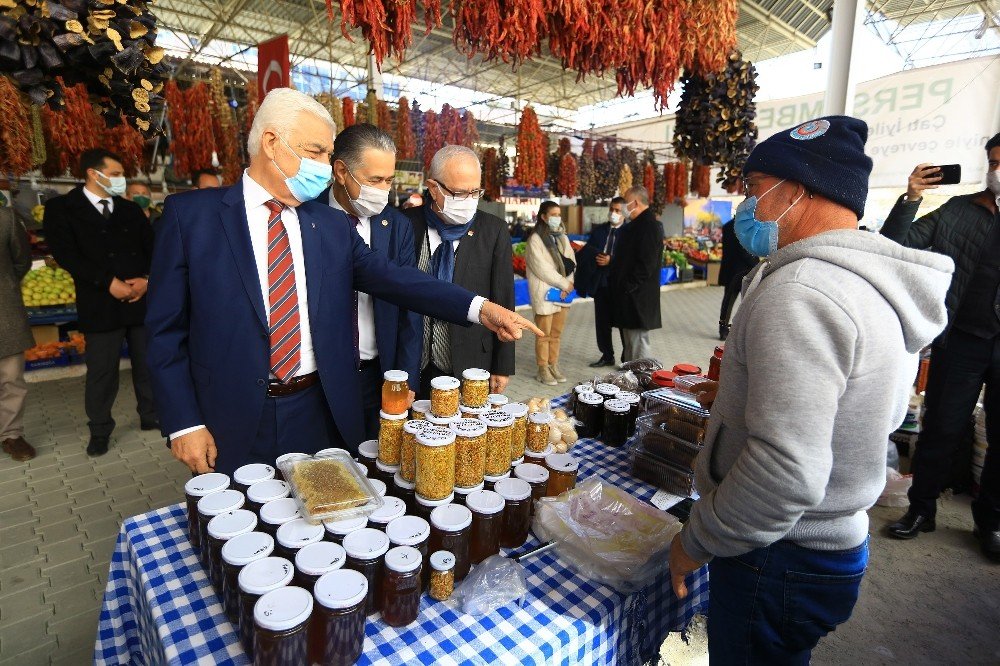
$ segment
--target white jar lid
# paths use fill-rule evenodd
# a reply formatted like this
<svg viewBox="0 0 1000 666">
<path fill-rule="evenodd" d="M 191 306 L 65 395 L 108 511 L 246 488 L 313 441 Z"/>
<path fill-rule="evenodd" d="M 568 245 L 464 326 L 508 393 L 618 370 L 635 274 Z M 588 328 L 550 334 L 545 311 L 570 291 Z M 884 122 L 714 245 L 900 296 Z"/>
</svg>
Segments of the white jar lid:
<svg viewBox="0 0 1000 666">
<path fill-rule="evenodd" d="M 526 481 L 515 478 L 508 478 L 496 482 L 493 490 L 507 501 L 518 501 L 528 499 L 531 495 L 531 487 Z"/>
<path fill-rule="evenodd" d="M 340 448 L 325 448 L 315 453 L 314 456 L 318 457 L 321 456 L 331 456 L 341 454 L 345 456 L 351 458 L 350 453 L 346 449 Z"/>
<path fill-rule="evenodd" d="M 602 404 L 604 400 L 603 396 L 595 392 L 585 392 L 579 394 L 577 398 L 578 402 L 591 405 L 598 405 Z"/>
<path fill-rule="evenodd" d="M 419 494 L 414 495 L 418 504 L 427 507 L 436 507 L 451 503 L 454 499 L 454 493 L 452 492 L 445 498 L 438 500 L 432 500 L 424 497 Z"/>
<path fill-rule="evenodd" d="M 400 470 L 400 465 L 390 465 L 385 463 L 380 459 L 376 461 L 376 466 L 379 471 L 384 473 L 393 475 Z"/>
<path fill-rule="evenodd" d="M 481 416 L 480 419 L 490 427 L 502 428 L 511 426 L 514 422 L 514 417 L 504 411 L 493 409 Z"/>
<path fill-rule="evenodd" d="M 440 376 L 431 380 L 431 389 L 448 391 L 460 388 L 460 382 L 457 378 L 446 376 Z"/>
<path fill-rule="evenodd" d="M 259 463 L 253 463 L 242 466 L 234 471 L 233 478 L 234 482 L 242 485 L 249 486 L 261 481 L 273 479 L 275 474 L 275 468 L 270 465 Z"/>
<path fill-rule="evenodd" d="M 239 572 L 238 581 L 241 590 L 249 594 L 262 595 L 272 590 L 285 586 L 292 580 L 294 573 L 294 565 L 286 559 L 281 557 L 266 557 L 248 564 Z"/>
<path fill-rule="evenodd" d="M 454 493 L 457 495 L 462 495 L 467 496 L 475 492 L 484 490 L 484 482 L 481 482 L 475 486 L 466 488 L 456 486 L 454 489 Z"/>
<path fill-rule="evenodd" d="M 307 622 L 311 616 L 313 608 L 313 599 L 307 590 L 297 587 L 285 587 L 264 594 L 256 603 L 254 609 L 254 623 L 265 630 L 274 631 L 286 631 L 299 626 Z"/>
<path fill-rule="evenodd" d="M 275 467 L 279 467 L 281 463 L 290 461 L 309 457 L 308 454 L 297 452 L 290 453 L 284 454 L 278 457 L 275 462 Z"/>
<path fill-rule="evenodd" d="M 398 546 L 389 550 L 385 556 L 385 567 L 390 570 L 401 573 L 406 573 L 414 571 L 421 567 L 422 560 L 422 556 L 418 549 L 408 546 Z"/>
<path fill-rule="evenodd" d="M 478 368 L 467 368 L 462 374 L 463 379 L 471 381 L 488 381 L 491 375 L 487 370 Z"/>
<path fill-rule="evenodd" d="M 478 419 L 463 418 L 458 420 L 451 424 L 451 428 L 456 435 L 466 439 L 475 438 L 486 434 L 488 429 L 485 423 Z"/>
<path fill-rule="evenodd" d="M 525 456 L 529 458 L 536 459 L 544 459 L 549 455 L 555 452 L 555 450 L 551 443 L 547 443 L 545 449 L 541 452 L 534 452 L 529 449 L 525 449 Z"/>
<path fill-rule="evenodd" d="M 452 570 L 456 565 L 455 556 L 449 551 L 442 551 L 435 551 L 430 557 L 429 560 L 431 566 L 434 570 L 442 572 Z"/>
<path fill-rule="evenodd" d="M 547 412 L 536 412 L 531 414 L 530 414 L 528 418 L 531 423 L 542 425 L 550 424 L 553 420 L 552 414 Z"/>
<path fill-rule="evenodd" d="M 507 405 L 509 402 L 509 398 L 502 394 L 489 394 L 487 399 L 489 403 L 495 407 L 495 408 Z"/>
<path fill-rule="evenodd" d="M 378 452 L 378 440 L 368 440 L 361 443 L 358 448 L 359 456 L 369 459 L 373 459 L 377 458 Z"/>
<path fill-rule="evenodd" d="M 280 480 L 274 479 L 260 482 L 249 487 L 247 491 L 247 499 L 252 502 L 263 504 L 278 499 L 288 497 L 290 493 L 290 487 L 288 483 Z"/>
<path fill-rule="evenodd" d="M 295 519 L 302 517 L 295 500 L 289 497 L 269 502 L 263 505 L 259 513 L 262 522 L 272 525 L 280 525 Z"/>
<path fill-rule="evenodd" d="M 620 391 L 615 397 L 620 400 L 623 400 L 630 404 L 636 404 L 641 401 L 641 397 L 638 393 L 626 391 Z"/>
<path fill-rule="evenodd" d="M 514 470 L 515 477 L 523 480 L 531 484 L 543 483 L 547 481 L 549 476 L 549 471 L 543 466 L 533 463 L 524 463 L 517 466 Z"/>
<path fill-rule="evenodd" d="M 324 528 L 322 524 L 315 525 L 299 518 L 280 525 L 275 533 L 278 544 L 286 548 L 298 549 L 308 544 L 317 542 L 323 539 Z"/>
<path fill-rule="evenodd" d="M 402 477 L 400 472 L 396 472 L 394 476 L 394 485 L 403 490 L 415 490 L 415 482 L 407 481 Z"/>
<path fill-rule="evenodd" d="M 348 534 L 343 541 L 343 546 L 348 556 L 358 560 L 371 560 L 383 556 L 389 549 L 389 538 L 384 532 L 371 528 L 363 528 Z"/>
<path fill-rule="evenodd" d="M 567 453 L 555 453 L 545 457 L 545 463 L 552 471 L 565 472 L 577 472 L 579 468 L 579 462 L 575 457 Z"/>
<path fill-rule="evenodd" d="M 296 553 L 295 560 L 295 566 L 302 573 L 307 575 L 318 576 L 343 567 L 346 559 L 346 552 L 342 546 L 332 542 L 320 541 L 305 546 Z"/>
<path fill-rule="evenodd" d="M 434 416 L 431 412 L 426 415 L 426 420 L 432 425 L 445 428 L 450 426 L 455 420 L 461 418 L 460 413 L 446 417 L 440 417 Z"/>
<path fill-rule="evenodd" d="M 236 490 L 229 489 L 203 496 L 197 503 L 198 513 L 203 516 L 215 516 L 223 513 L 227 513 L 241 508 L 245 503 L 245 499 L 242 493 Z"/>
<path fill-rule="evenodd" d="M 384 411 L 380 410 L 380 418 L 384 420 L 395 421 L 407 419 L 409 418 L 408 414 L 404 411 L 403 413 L 399 414 L 390 414 Z"/>
<path fill-rule="evenodd" d="M 416 412 L 420 413 L 425 414 L 429 412 L 431 408 L 431 400 L 415 400 L 411 407 L 411 412 Z"/>
<path fill-rule="evenodd" d="M 612 399 L 605 401 L 604 406 L 607 411 L 618 413 L 627 413 L 630 409 L 629 403 L 623 400 L 615 399 Z"/>
<path fill-rule="evenodd" d="M 503 497 L 493 491 L 487 491 L 483 490 L 469 495 L 466 501 L 466 506 L 473 512 L 486 515 L 498 513 L 504 509 L 505 505 Z"/>
<path fill-rule="evenodd" d="M 386 527 L 386 533 L 391 543 L 400 546 L 415 546 L 427 540 L 430 535 L 430 526 L 426 520 L 417 516 L 402 516 L 391 521 Z"/>
<path fill-rule="evenodd" d="M 510 478 L 510 470 L 509 470 L 500 475 L 484 475 L 484 482 L 495 483 L 503 479 Z"/>
<path fill-rule="evenodd" d="M 251 532 L 257 527 L 257 517 L 253 512 L 243 509 L 238 509 L 232 512 L 217 515 L 210 520 L 207 527 L 208 534 L 211 538 L 227 540 L 240 535 Z"/>
<path fill-rule="evenodd" d="M 195 497 L 201 497 L 227 489 L 230 484 L 230 479 L 228 475 L 220 473 L 212 473 L 200 474 L 190 479 L 185 483 L 184 490 L 186 494 Z"/>
<path fill-rule="evenodd" d="M 274 551 L 274 539 L 268 534 L 261 532 L 249 532 L 229 539 L 222 547 L 221 554 L 224 561 L 233 566 L 244 566 L 254 561 L 267 557 Z"/>
<path fill-rule="evenodd" d="M 349 569 L 338 569 L 322 575 L 314 585 L 314 596 L 317 602 L 325 608 L 334 609 L 343 609 L 352 607 L 366 600 L 369 585 L 367 579 L 362 573 Z"/>
<path fill-rule="evenodd" d="M 424 419 L 417 419 L 415 420 L 408 420 L 404 425 L 404 432 L 414 435 L 418 434 L 428 427 L 432 427 L 432 424 L 428 421 Z"/>
<path fill-rule="evenodd" d="M 486 405 L 482 407 L 470 407 L 460 403 L 460 412 L 466 417 L 470 415 L 477 418 L 491 409 L 490 405 Z"/>
<path fill-rule="evenodd" d="M 406 506 L 404 501 L 396 497 L 391 496 L 383 498 L 385 503 L 368 516 L 369 522 L 385 525 L 393 520 L 402 516 L 406 513 Z"/>
<path fill-rule="evenodd" d="M 450 445 L 454 443 L 457 435 L 451 429 L 447 429 L 434 427 L 423 431 L 417 434 L 416 439 L 417 443 L 424 446 L 434 447 Z"/>
<path fill-rule="evenodd" d="M 325 521 L 324 526 L 327 532 L 336 535 L 343 536 L 367 527 L 367 516 L 361 516 L 343 520 L 333 521 Z"/>
<path fill-rule="evenodd" d="M 430 515 L 430 522 L 437 529 L 446 532 L 456 532 L 465 529 L 471 525 L 472 517 L 471 511 L 465 506 L 452 503 L 435 508 Z"/>
<path fill-rule="evenodd" d="M 385 372 L 383 376 L 385 381 L 392 382 L 407 382 L 409 376 L 407 372 L 400 370 L 390 370 Z"/>
<path fill-rule="evenodd" d="M 621 391 L 621 389 L 615 385 L 610 383 L 598 383 L 595 388 L 596 392 L 605 395 L 615 395 Z"/>
<path fill-rule="evenodd" d="M 375 491 L 377 495 L 381 497 L 385 497 L 387 491 L 387 487 L 385 483 L 378 479 L 370 479 L 369 482 Z"/>
<path fill-rule="evenodd" d="M 516 419 L 523 418 L 528 415 L 529 409 L 527 404 L 518 402 L 514 402 L 502 406 L 500 410 L 512 416 Z"/>
</svg>

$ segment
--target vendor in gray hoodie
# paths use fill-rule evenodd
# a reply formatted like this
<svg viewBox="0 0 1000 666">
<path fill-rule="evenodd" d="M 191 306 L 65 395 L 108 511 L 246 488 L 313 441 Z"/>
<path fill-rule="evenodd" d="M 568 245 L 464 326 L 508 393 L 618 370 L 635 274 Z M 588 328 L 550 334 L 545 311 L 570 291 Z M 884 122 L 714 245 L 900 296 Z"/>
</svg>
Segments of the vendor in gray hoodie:
<svg viewBox="0 0 1000 666">
<path fill-rule="evenodd" d="M 671 545 L 670 567 L 676 595 L 686 596 L 685 576 L 710 561 L 709 653 L 713 663 L 807 664 L 817 641 L 851 616 L 868 560 L 868 510 L 884 489 L 888 435 L 902 423 L 917 368 L 917 353 L 940 333 L 947 321 L 944 303 L 954 264 L 945 256 L 905 248 L 885 238 L 856 230 L 865 205 L 872 162 L 864 153 L 868 125 L 852 117 L 830 116 L 779 132 L 754 148 L 744 168 L 745 199 L 736 210 L 735 233 L 744 247 L 767 260 L 745 278 L 743 300 L 727 342 L 720 382 L 701 395 L 704 403 L 714 402 L 704 446 L 695 465 L 699 498 L 684 529 Z"/>
</svg>

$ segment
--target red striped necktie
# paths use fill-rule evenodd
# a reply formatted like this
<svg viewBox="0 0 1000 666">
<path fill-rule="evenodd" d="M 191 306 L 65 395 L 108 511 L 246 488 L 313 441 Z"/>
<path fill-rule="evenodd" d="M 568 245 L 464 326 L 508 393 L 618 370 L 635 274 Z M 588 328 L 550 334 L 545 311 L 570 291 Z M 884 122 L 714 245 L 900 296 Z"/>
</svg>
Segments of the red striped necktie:
<svg viewBox="0 0 1000 666">
<path fill-rule="evenodd" d="M 272 373 L 283 383 L 294 377 L 300 368 L 300 352 L 301 342 L 299 309 L 295 282 L 294 265 L 287 233 L 280 214 L 285 206 L 273 198 L 265 204 L 270 211 L 268 223 L 268 268 L 269 304 L 270 368 Z"/>
</svg>

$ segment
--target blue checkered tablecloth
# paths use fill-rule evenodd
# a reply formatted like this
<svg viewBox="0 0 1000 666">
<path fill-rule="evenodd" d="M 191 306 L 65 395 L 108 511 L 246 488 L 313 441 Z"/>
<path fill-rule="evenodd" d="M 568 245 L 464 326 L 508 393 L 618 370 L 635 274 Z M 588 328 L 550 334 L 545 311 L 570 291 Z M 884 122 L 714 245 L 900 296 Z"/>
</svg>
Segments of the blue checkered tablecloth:
<svg viewBox="0 0 1000 666">
<path fill-rule="evenodd" d="M 638 593 L 626 595 L 574 573 L 551 551 L 525 561 L 529 592 L 519 608 L 514 603 L 483 617 L 474 617 L 423 596 L 418 621 L 404 628 L 391 628 L 374 615 L 367 623 L 364 653 L 358 663 L 385 666 L 393 664 L 641 664 L 653 658 L 668 632 L 683 629 L 694 615 L 708 606 L 708 576 L 706 567 L 688 577 L 689 597 L 679 601 L 673 594 L 666 574 Z M 187 522 L 184 504 L 177 504 L 125 520 L 112 557 L 93 658 L 97 664 L 249 664 L 235 629 L 231 625 L 187 537 Z M 584 438 L 572 451 L 581 461 L 580 478 L 598 476 L 648 501 L 657 489 L 630 477 L 627 453 Z M 532 535 L 526 547 L 539 544 Z"/>
</svg>

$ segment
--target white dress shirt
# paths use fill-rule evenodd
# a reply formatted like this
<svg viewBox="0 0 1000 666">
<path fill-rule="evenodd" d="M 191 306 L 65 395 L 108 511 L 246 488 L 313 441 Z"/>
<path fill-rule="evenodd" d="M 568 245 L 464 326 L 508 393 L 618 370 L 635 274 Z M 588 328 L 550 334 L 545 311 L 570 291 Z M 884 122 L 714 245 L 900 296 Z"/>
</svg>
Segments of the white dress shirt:
<svg viewBox="0 0 1000 666">
<path fill-rule="evenodd" d="M 86 197 L 103 217 L 104 209 L 100 202 L 103 200 L 108 202 L 108 210 L 113 213 L 114 207 L 114 196 L 108 195 L 102 197 L 97 195 L 92 192 L 85 186 L 82 189 Z"/>
<path fill-rule="evenodd" d="M 358 306 L 359 351 L 361 360 L 371 360 L 378 356 L 378 350 L 375 330 L 373 298 L 369 294 L 357 291 Z M 359 234 L 366 244 L 371 248 L 371 225 L 370 218 L 358 216 L 359 222 L 356 228 Z M 333 187 L 329 195 L 329 203 L 331 207 L 350 215 L 334 197 Z"/>
</svg>

